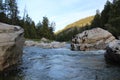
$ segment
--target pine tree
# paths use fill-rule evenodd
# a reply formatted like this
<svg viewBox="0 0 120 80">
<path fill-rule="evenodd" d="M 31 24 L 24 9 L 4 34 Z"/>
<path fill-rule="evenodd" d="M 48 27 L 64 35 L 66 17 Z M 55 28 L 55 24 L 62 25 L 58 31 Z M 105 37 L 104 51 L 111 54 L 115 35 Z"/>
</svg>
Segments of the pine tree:
<svg viewBox="0 0 120 80">
<path fill-rule="evenodd" d="M 93 21 L 92 20 L 91 26 L 92 28 L 101 27 L 101 18 L 99 10 L 98 11 L 97 9 L 96 14 Z"/>
<path fill-rule="evenodd" d="M 32 20 L 32 23 L 30 27 L 31 33 L 31 37 L 32 39 L 36 39 L 37 38 L 37 34 L 35 26 L 35 24 Z"/>
<path fill-rule="evenodd" d="M 52 22 L 49 27 L 50 35 L 50 39 L 53 40 L 55 39 L 54 30 L 56 25 L 55 22 Z"/>
<path fill-rule="evenodd" d="M 7 18 L 5 14 L 5 12 L 3 0 L 0 0 L 0 22 L 6 23 L 7 22 Z"/>
<path fill-rule="evenodd" d="M 0 0 L 0 14 L 2 12 L 3 8 L 3 0 Z"/>
<path fill-rule="evenodd" d="M 108 22 L 110 16 L 111 6 L 112 5 L 110 1 L 107 1 L 102 12 L 101 13 L 101 27 L 104 28 L 105 28 L 105 26 Z"/>
<path fill-rule="evenodd" d="M 111 7 L 110 16 L 108 23 L 109 25 L 109 29 L 108 29 L 113 35 L 117 37 L 120 36 L 120 0 L 113 0 L 113 3 Z"/>
<path fill-rule="evenodd" d="M 43 35 L 42 30 L 42 24 L 43 23 L 39 22 L 36 27 L 37 33 L 37 38 L 40 39 L 41 39 Z"/>
<path fill-rule="evenodd" d="M 18 15 L 19 11 L 18 10 L 17 1 L 15 0 L 5 0 L 5 6 L 6 14 L 10 20 L 9 21 L 10 24 L 15 24 L 16 26 L 18 19 Z"/>
<path fill-rule="evenodd" d="M 120 0 L 113 0 L 113 5 L 112 3 L 111 9 L 112 9 L 110 13 L 110 20 L 114 18 L 120 17 Z"/>
<path fill-rule="evenodd" d="M 42 23 L 40 23 L 39 27 L 36 27 L 34 22 L 27 14 L 25 9 L 23 19 L 20 19 L 18 15 L 19 11 L 18 10 L 17 4 L 17 0 L 0 0 L 0 22 L 8 23 L 9 24 L 18 25 L 22 27 L 24 29 L 25 33 L 25 38 L 36 39 L 34 38 L 39 38 L 39 39 L 43 37 L 50 39 L 54 39 L 54 31 L 53 33 L 54 29 L 55 23 L 51 23 L 50 25 L 48 18 L 47 17 L 43 17 L 43 19 Z"/>
<path fill-rule="evenodd" d="M 44 37 L 49 39 L 49 27 L 48 29 L 49 25 L 49 21 L 47 17 L 43 17 L 42 26 L 42 33 L 44 33 L 43 36 Z"/>
</svg>

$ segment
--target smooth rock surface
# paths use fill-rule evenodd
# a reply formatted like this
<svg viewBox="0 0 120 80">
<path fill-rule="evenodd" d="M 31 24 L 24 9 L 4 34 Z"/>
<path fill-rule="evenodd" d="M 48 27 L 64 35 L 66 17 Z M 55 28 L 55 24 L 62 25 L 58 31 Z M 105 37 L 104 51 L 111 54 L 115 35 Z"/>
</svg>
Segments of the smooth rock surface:
<svg viewBox="0 0 120 80">
<path fill-rule="evenodd" d="M 78 34 L 72 39 L 71 48 L 73 50 L 79 50 L 83 51 L 90 50 L 96 50 L 105 49 L 107 44 L 112 41 L 116 39 L 115 38 L 112 34 L 107 31 L 100 28 L 94 28 L 94 29 L 83 31 L 83 32 Z"/>
<path fill-rule="evenodd" d="M 113 42 L 109 43 L 110 44 L 106 47 L 106 51 L 104 56 L 105 56 L 106 61 L 111 63 L 120 64 L 120 40 L 114 40 Z"/>
<path fill-rule="evenodd" d="M 24 42 L 24 36 L 23 38 L 24 31 L 21 27 L 17 26 L 10 25 L 2 23 L 0 23 L 0 71 L 2 71 L 11 66 L 18 63 L 18 62 L 22 55 L 22 53 Z"/>
</svg>

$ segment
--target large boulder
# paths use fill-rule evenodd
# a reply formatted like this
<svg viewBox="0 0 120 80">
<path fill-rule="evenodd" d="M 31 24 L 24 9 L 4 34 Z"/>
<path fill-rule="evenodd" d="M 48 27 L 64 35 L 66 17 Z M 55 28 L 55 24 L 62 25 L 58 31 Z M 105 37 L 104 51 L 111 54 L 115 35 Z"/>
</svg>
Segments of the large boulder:
<svg viewBox="0 0 120 80">
<path fill-rule="evenodd" d="M 21 27 L 17 26 L 10 25 L 2 23 L 0 23 L 0 72 L 5 70 L 12 66 L 13 65 L 17 64 L 20 59 L 22 55 L 24 42 L 24 36 L 23 38 L 24 32 L 24 31 Z"/>
<path fill-rule="evenodd" d="M 120 40 L 115 40 L 111 42 L 107 45 L 105 54 L 104 57 L 105 55 L 105 60 L 110 63 L 113 63 L 120 64 Z"/>
<path fill-rule="evenodd" d="M 73 39 L 72 37 L 71 49 L 74 50 L 83 50 L 81 51 L 90 50 L 96 50 L 105 49 L 107 44 L 112 41 L 116 39 L 115 38 L 112 34 L 107 31 L 100 28 L 94 28 L 94 29 L 83 31 L 84 32 L 77 34 Z"/>
</svg>

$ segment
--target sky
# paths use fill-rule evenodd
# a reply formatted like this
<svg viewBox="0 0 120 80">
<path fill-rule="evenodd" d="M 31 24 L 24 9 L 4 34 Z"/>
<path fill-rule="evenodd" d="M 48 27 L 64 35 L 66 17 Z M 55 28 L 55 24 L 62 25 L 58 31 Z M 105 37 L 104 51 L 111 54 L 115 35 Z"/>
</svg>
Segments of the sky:
<svg viewBox="0 0 120 80">
<path fill-rule="evenodd" d="M 18 6 L 20 13 L 20 14 L 18 15 L 23 16 L 24 10 L 26 7 L 26 11 L 30 17 L 31 17 L 34 22 L 35 20 L 35 24 L 37 24 L 40 20 L 41 22 L 44 16 L 48 17 L 49 21 L 51 22 L 55 22 L 56 24 L 55 28 L 55 32 L 62 29 L 69 24 L 74 22 L 80 19 L 90 16 L 95 15 L 97 9 L 100 9 L 98 10 L 102 11 L 107 0 L 18 0 Z"/>
</svg>

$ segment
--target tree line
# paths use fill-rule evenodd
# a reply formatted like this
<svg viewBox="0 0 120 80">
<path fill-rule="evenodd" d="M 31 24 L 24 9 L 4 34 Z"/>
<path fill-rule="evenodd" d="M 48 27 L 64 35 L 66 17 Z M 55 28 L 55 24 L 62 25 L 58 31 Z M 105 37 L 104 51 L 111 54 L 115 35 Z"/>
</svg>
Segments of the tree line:
<svg viewBox="0 0 120 80">
<path fill-rule="evenodd" d="M 54 22 L 50 23 L 49 19 L 47 17 L 43 17 L 43 18 L 42 22 L 39 22 L 36 26 L 35 23 L 29 16 L 26 12 L 24 12 L 24 16 L 23 17 L 19 16 L 19 12 L 17 2 L 16 0 L 0 0 L 0 22 L 6 23 L 8 24 L 21 26 L 24 30 L 25 38 L 32 39 L 42 39 L 40 38 L 44 37 L 51 40 L 55 39 L 54 32 L 53 33 L 55 25 L 55 24 Z"/>
<path fill-rule="evenodd" d="M 107 1 L 104 7 L 104 8 L 101 13 L 97 10 L 94 20 L 92 22 L 91 27 L 90 25 L 91 28 L 100 27 L 109 31 L 110 32 L 117 38 L 120 36 L 120 0 L 113 0 L 113 2 Z"/>
<path fill-rule="evenodd" d="M 85 25 L 87 26 L 81 27 L 76 26 L 73 28 L 67 29 L 61 32 L 56 35 L 56 40 L 61 42 L 66 41 L 71 41 L 71 40 L 75 35 L 84 31 L 85 30 L 91 29 L 89 25 Z"/>
<path fill-rule="evenodd" d="M 92 20 L 91 25 L 86 25 L 80 28 L 77 26 L 76 26 L 71 30 L 69 30 L 69 29 L 62 32 L 63 33 L 57 34 L 56 40 L 57 39 L 59 41 L 70 41 L 73 36 L 84 31 L 84 30 L 88 30 L 94 28 L 99 27 L 109 31 L 110 32 L 117 38 L 120 36 L 120 0 L 113 0 L 113 2 L 111 2 L 108 0 L 107 1 L 104 7 L 104 8 L 100 14 L 100 11 L 98 10 L 96 10 L 96 15 L 94 17 L 93 22 Z"/>
</svg>

